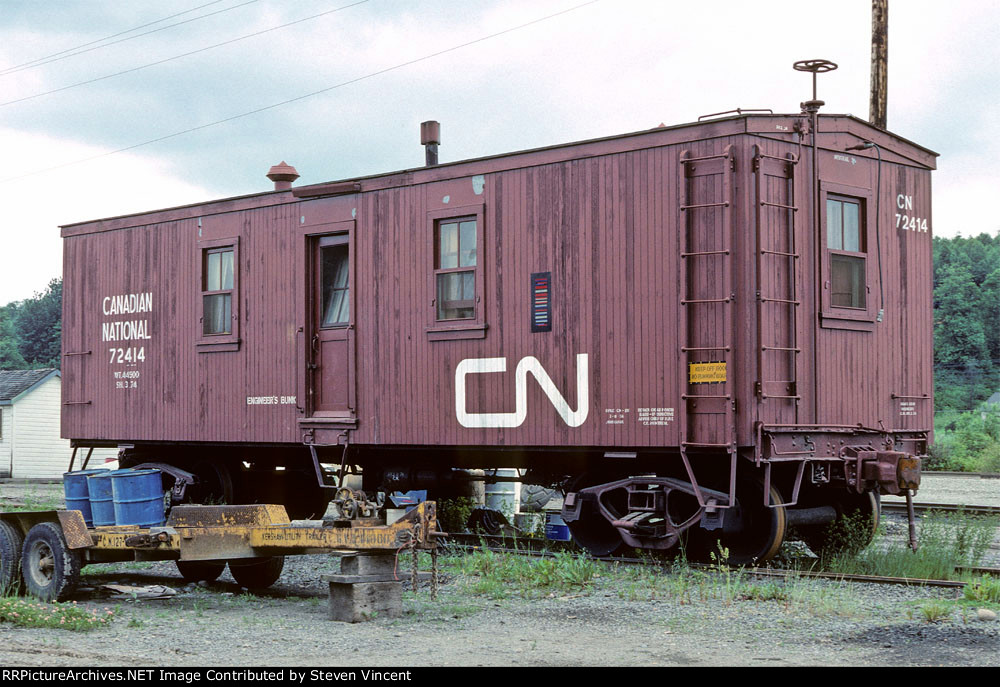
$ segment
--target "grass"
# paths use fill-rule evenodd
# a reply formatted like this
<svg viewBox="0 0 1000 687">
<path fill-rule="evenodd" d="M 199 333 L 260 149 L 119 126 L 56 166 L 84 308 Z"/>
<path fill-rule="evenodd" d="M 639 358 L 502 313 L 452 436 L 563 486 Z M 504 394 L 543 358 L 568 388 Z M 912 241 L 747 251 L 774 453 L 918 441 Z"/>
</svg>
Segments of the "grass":
<svg viewBox="0 0 1000 687">
<path fill-rule="evenodd" d="M 122 562 L 87 564 L 83 570 L 83 575 L 99 575 L 120 573 L 127 570 L 147 570 L 153 568 L 156 564 L 155 562 L 143 561 L 126 561 Z"/>
<path fill-rule="evenodd" d="M 533 558 L 484 550 L 478 550 L 465 555 L 447 557 L 444 562 L 447 567 L 468 578 L 467 583 L 473 592 L 494 599 L 502 599 L 515 595 L 525 598 L 532 598 L 555 592 L 561 593 L 584 590 L 591 587 L 600 572 L 601 567 L 598 562 L 586 557 L 574 557 L 564 552 L 558 553 L 551 557 Z"/>
<path fill-rule="evenodd" d="M 90 631 L 110 624 L 116 615 L 112 609 L 88 609 L 77 606 L 75 602 L 67 603 L 46 603 L 14 597 L 2 597 L 0 601 L 0 622 L 10 623 L 19 627 L 65 629 L 75 631 Z"/>
<path fill-rule="evenodd" d="M 35 511 L 58 510 L 65 508 L 65 503 L 61 494 L 54 493 L 50 494 L 40 494 L 33 491 L 29 491 L 24 495 L 22 500 L 25 505 L 4 505 L 3 510 L 7 512 L 16 512 Z"/>
<path fill-rule="evenodd" d="M 799 611 L 818 616 L 857 617 L 864 613 L 849 583 L 818 582 L 793 576 L 781 581 L 760 581 L 742 569 L 727 567 L 725 550 L 719 551 L 714 566 L 693 568 L 682 557 L 666 565 L 629 565 L 617 563 L 605 564 L 586 557 L 576 558 L 564 552 L 545 558 L 530 558 L 511 553 L 480 550 L 468 554 L 445 557 L 445 566 L 458 578 L 459 590 L 496 601 L 516 597 L 529 599 L 560 594 L 588 594 L 602 590 L 616 594 L 620 600 L 636 602 L 666 600 L 681 606 L 722 601 L 726 606 L 747 603 L 774 604 L 786 611 Z"/>
<path fill-rule="evenodd" d="M 919 523 L 919 546 L 916 552 L 911 551 L 908 540 L 888 537 L 884 524 L 880 527 L 872 544 L 856 554 L 839 554 L 820 561 L 822 569 L 841 573 L 905 577 L 923 579 L 963 579 L 954 569 L 958 566 L 974 566 L 979 565 L 996 532 L 1000 518 L 971 515 L 961 511 L 950 513 L 931 511 Z"/>
</svg>

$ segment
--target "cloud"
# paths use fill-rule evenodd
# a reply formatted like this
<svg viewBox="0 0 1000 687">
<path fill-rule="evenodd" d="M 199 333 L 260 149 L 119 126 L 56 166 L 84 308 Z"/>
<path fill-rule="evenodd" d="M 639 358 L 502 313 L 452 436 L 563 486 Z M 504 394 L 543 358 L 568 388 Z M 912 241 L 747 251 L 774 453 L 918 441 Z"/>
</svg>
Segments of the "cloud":
<svg viewBox="0 0 1000 687">
<path fill-rule="evenodd" d="M 26 232 L 54 231 L 56 223 L 267 190 L 266 169 L 283 159 L 296 166 L 306 184 L 422 165 L 418 123 L 431 118 L 442 122 L 442 161 L 464 159 L 692 121 L 700 115 L 738 107 L 794 111 L 811 93 L 811 76 L 791 70 L 792 61 L 810 58 L 832 59 L 841 68 L 819 78 L 819 97 L 828 102 L 824 111 L 867 117 L 870 46 L 870 2 L 859 0 L 834 5 L 773 2 L 692 3 L 606 0 L 537 24 L 275 109 L 14 184 L 24 195 L 3 184 L 7 215 Z M 485 2 L 379 0 L 262 36 L 127 75 L 0 109 L 8 141 L 38 141 L 36 149 L 6 156 L 7 168 L 23 173 L 131 145 L 269 105 L 376 72 L 579 4 L 579 0 Z M 993 3 L 951 5 L 914 0 L 891 6 L 889 124 L 892 131 L 943 154 L 935 179 L 935 232 L 949 235 L 977 221 L 971 209 L 1000 184 L 992 163 L 1000 154 L 997 83 L 1000 48 L 992 36 L 1000 9 Z M 331 9 L 333 0 L 297 0 L 293 3 L 258 2 L 214 17 L 0 79 L 7 100 L 174 55 Z M 7 3 L 0 33 L 0 68 L 77 45 L 191 6 L 105 2 L 59 4 Z M 49 236 L 46 249 L 19 256 L 18 264 L 38 261 L 40 277 L 16 298 L 44 285 L 57 262 L 58 242 Z M 134 177 L 158 180 L 126 195 L 107 190 Z M 66 208 L 58 216 L 39 218 L 59 206 Z M 31 189 L 48 188 L 44 201 Z M 232 0 L 204 11 L 238 4 Z"/>
<path fill-rule="evenodd" d="M 62 240 L 59 235 L 59 225 L 158 208 L 204 201 L 219 195 L 218 190 L 210 190 L 177 178 L 165 171 L 165 164 L 156 158 L 135 154 L 122 154 L 91 161 L 84 166 L 72 166 L 45 174 L 0 184 L 0 207 L 5 208 L 0 218 L 0 304 L 26 298 L 43 289 L 50 280 L 62 274 Z M 4 179 L 36 168 L 41 160 L 72 160 L 99 155 L 107 150 L 73 141 L 0 128 L 0 147 L 4 152 Z"/>
</svg>

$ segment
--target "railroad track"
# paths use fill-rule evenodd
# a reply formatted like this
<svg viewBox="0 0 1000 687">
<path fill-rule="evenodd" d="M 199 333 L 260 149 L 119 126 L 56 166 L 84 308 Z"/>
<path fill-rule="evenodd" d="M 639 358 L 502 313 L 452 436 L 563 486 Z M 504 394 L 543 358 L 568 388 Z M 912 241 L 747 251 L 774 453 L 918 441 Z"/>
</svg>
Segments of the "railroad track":
<svg viewBox="0 0 1000 687">
<path fill-rule="evenodd" d="M 538 556 L 553 556 L 561 552 L 576 556 L 585 555 L 571 542 L 555 542 L 539 539 L 499 535 L 450 534 L 443 541 L 449 545 L 468 550 L 485 549 L 498 553 Z M 756 568 L 742 568 L 742 573 L 762 577 L 827 579 L 837 581 L 962 589 L 968 584 L 962 581 L 849 574 L 833 572 L 754 567 Z M 628 565 L 664 565 L 664 561 L 648 558 L 620 557 L 597 557 L 600 562 Z M 961 566 L 956 571 L 1000 577 L 1000 568 Z M 716 570 L 716 566 L 688 563 L 693 569 Z"/>
<path fill-rule="evenodd" d="M 950 471 L 924 471 L 921 475 L 928 477 L 961 477 L 987 479 L 1000 479 L 1000 473 L 979 473 Z"/>
<path fill-rule="evenodd" d="M 1000 506 L 981 506 L 958 504 L 930 503 L 927 502 L 919 503 L 914 502 L 914 508 L 915 512 L 926 512 L 930 511 L 951 512 L 961 512 L 972 515 L 1000 515 Z M 907 507 L 905 503 L 883 501 L 881 504 L 881 511 L 888 513 L 906 513 Z"/>
</svg>

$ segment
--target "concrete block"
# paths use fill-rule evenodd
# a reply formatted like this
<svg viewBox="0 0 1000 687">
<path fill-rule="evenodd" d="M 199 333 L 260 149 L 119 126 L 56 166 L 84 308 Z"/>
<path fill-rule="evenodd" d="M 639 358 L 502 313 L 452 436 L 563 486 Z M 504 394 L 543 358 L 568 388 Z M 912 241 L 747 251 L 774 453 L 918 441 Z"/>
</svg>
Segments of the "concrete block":
<svg viewBox="0 0 1000 687">
<path fill-rule="evenodd" d="M 395 553 L 387 554 L 360 554 L 352 556 L 345 556 L 341 558 L 341 567 L 340 571 L 342 575 L 392 575 L 395 567 Z"/>
<path fill-rule="evenodd" d="M 346 584 L 329 582 L 329 601 L 328 618 L 335 621 L 355 623 L 371 620 L 377 617 L 385 617 L 394 618 L 402 615 L 402 585 L 398 582 L 365 582 Z"/>
</svg>

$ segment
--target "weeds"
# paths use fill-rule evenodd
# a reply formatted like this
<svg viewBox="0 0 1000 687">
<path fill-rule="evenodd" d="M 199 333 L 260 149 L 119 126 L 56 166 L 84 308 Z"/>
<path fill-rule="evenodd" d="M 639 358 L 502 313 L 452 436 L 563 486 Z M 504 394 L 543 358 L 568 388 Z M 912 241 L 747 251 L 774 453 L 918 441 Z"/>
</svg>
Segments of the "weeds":
<svg viewBox="0 0 1000 687">
<path fill-rule="evenodd" d="M 862 574 L 931 579 L 954 579 L 956 566 L 974 566 L 980 563 L 995 533 L 998 523 L 997 517 L 974 516 L 962 512 L 948 513 L 932 511 L 923 518 L 920 525 L 919 549 L 915 552 L 911 551 L 906 540 L 888 538 L 884 526 L 880 527 L 873 545 L 855 555 L 844 554 L 834 555 L 820 562 L 825 569 L 848 574 Z"/>
<path fill-rule="evenodd" d="M 599 575 L 600 565 L 592 559 L 583 557 L 578 558 L 564 552 L 557 553 L 553 557 L 530 558 L 484 550 L 450 559 L 449 563 L 457 568 L 458 572 L 476 578 L 471 583 L 472 591 L 496 599 L 503 599 L 514 593 L 527 599 L 546 592 L 558 591 L 564 592 L 588 588 Z"/>
<path fill-rule="evenodd" d="M 459 497 L 452 499 L 440 499 L 437 503 L 437 515 L 439 527 L 442 531 L 459 533 L 467 531 L 467 523 L 470 515 L 475 507 L 475 501 L 468 497 Z"/>
<path fill-rule="evenodd" d="M 926 622 L 931 623 L 941 622 L 947 619 L 951 616 L 951 606 L 945 603 L 938 601 L 932 601 L 921 606 L 920 610 L 923 617 Z"/>
<path fill-rule="evenodd" d="M 51 604 L 11 597 L 0 598 L 0 622 L 7 622 L 21 627 L 42 628 L 57 628 L 78 631 L 88 631 L 110 624 L 115 616 L 115 612 L 109 609 L 87 609 L 79 607 L 74 603 L 55 603 Z"/>
<path fill-rule="evenodd" d="M 1000 579 L 984 575 L 980 580 L 972 582 L 964 587 L 964 599 L 971 601 L 1000 604 Z"/>
<path fill-rule="evenodd" d="M 764 583 L 762 584 L 749 584 L 742 588 L 737 597 L 738 600 L 771 601 L 789 601 L 789 593 L 783 586 L 776 583 Z"/>
</svg>

